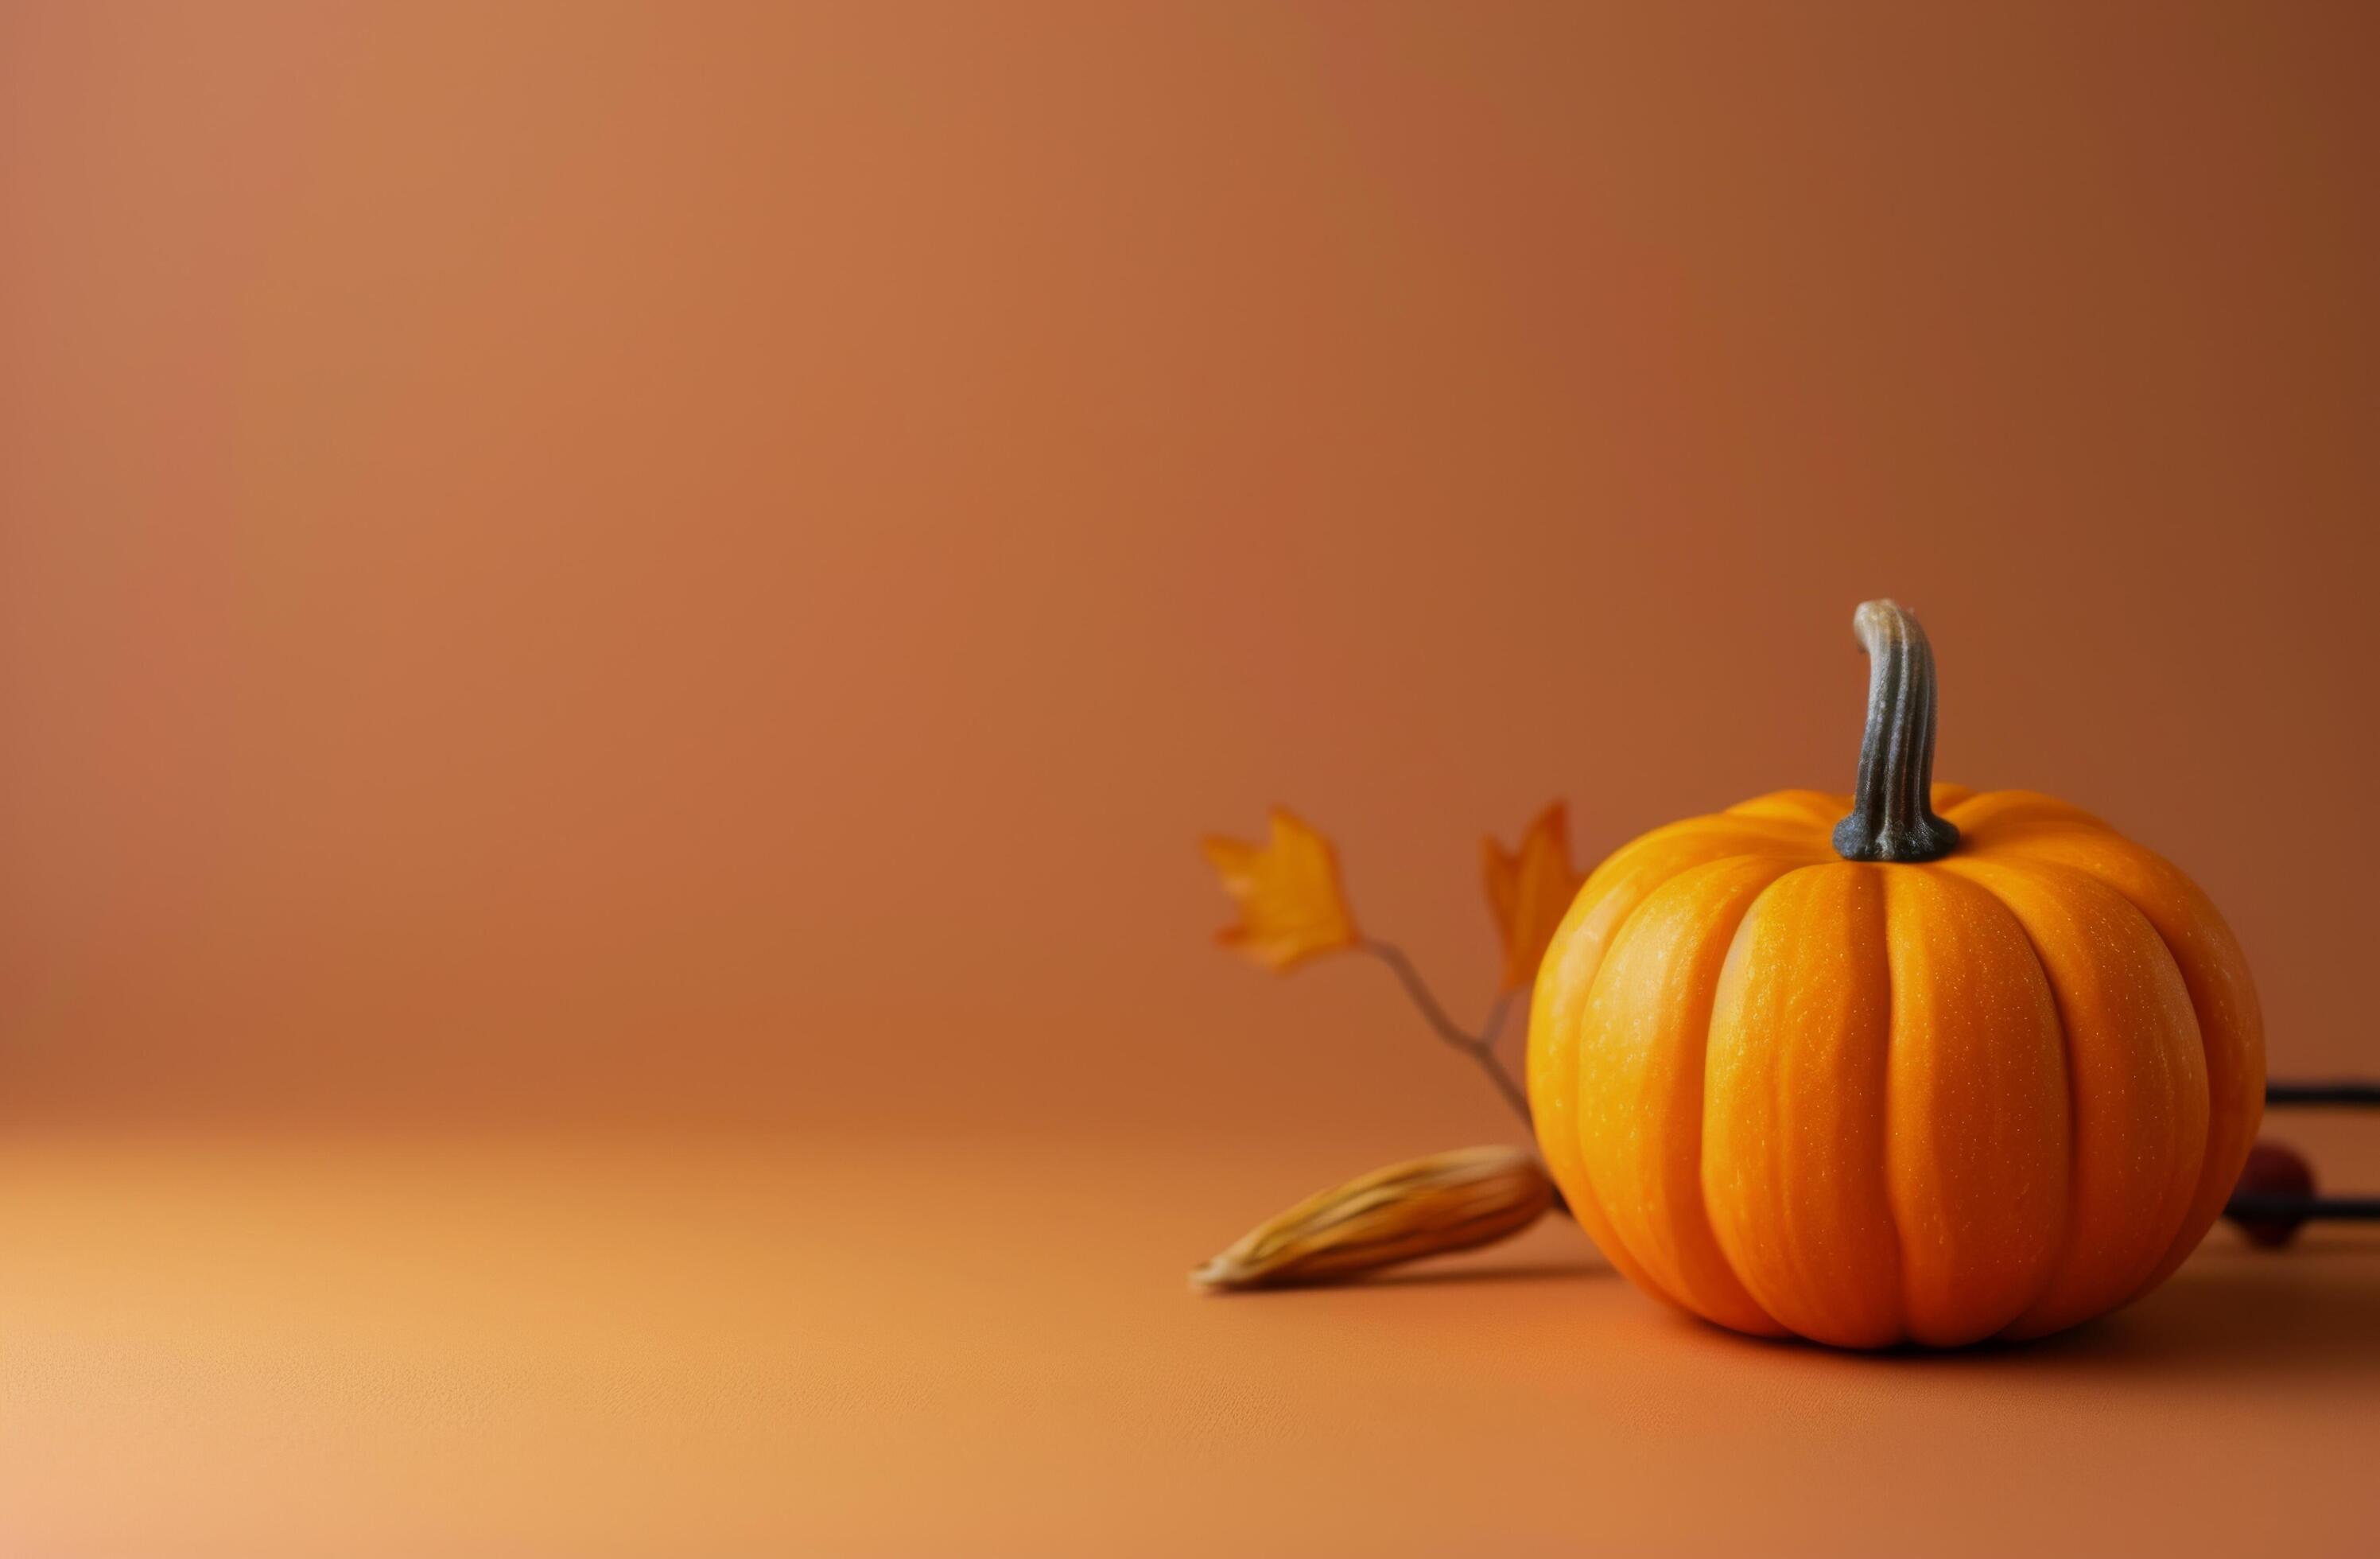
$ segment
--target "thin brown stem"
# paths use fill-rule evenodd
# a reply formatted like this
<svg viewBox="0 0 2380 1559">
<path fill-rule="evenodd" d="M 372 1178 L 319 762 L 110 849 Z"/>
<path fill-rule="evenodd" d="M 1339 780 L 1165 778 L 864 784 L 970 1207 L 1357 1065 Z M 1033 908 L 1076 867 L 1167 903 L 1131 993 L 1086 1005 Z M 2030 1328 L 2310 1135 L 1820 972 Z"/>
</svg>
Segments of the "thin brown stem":
<svg viewBox="0 0 2380 1559">
<path fill-rule="evenodd" d="M 1474 1035 L 1458 1026 L 1423 980 L 1409 956 L 1394 944 L 1368 938 L 1362 944 L 1364 950 L 1382 961 L 1395 974 L 1429 1027 L 1441 1041 L 1469 1055 L 1485 1071 L 1507 1102 L 1526 1125 L 1532 1120 L 1524 1090 L 1502 1065 L 1494 1049 L 1494 1041 L 1500 1031 L 1509 1005 L 1510 992 L 1500 992 L 1490 1008 L 1482 1034 Z"/>
<path fill-rule="evenodd" d="M 1512 1009 L 1512 991 L 1500 989 L 1491 1002 L 1488 1016 L 1482 1025 L 1481 1037 L 1484 1044 L 1492 1048 L 1500 1039 Z"/>
</svg>

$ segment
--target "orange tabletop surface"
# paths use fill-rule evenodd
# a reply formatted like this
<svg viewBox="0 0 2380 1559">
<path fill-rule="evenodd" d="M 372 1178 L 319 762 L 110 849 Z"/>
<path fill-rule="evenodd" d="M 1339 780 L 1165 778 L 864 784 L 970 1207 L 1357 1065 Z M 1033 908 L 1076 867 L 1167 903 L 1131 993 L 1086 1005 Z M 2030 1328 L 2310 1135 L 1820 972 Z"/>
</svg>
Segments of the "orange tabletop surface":
<svg viewBox="0 0 2380 1559">
<path fill-rule="evenodd" d="M 1076 1136 L 966 1139 L 549 1139 L 16 1142 L 0 1163 L 0 1552 L 10 1555 L 1114 1554 L 1350 1553 L 2368 1553 L 2380 1525 L 2380 1237 L 2326 1231 L 2269 1254 L 2221 1229 L 2161 1292 L 2113 1318 L 2043 1345 L 1957 1354 L 1865 1357 L 1748 1340 L 1681 1318 L 1635 1294 L 1559 1222 L 1500 1248 L 1342 1288 L 1217 1298 L 1189 1293 L 1184 1270 L 1249 1221 L 1376 1148 Z M 2352 1130 L 2316 1132 L 2326 1161 L 2352 1162 Z"/>
</svg>

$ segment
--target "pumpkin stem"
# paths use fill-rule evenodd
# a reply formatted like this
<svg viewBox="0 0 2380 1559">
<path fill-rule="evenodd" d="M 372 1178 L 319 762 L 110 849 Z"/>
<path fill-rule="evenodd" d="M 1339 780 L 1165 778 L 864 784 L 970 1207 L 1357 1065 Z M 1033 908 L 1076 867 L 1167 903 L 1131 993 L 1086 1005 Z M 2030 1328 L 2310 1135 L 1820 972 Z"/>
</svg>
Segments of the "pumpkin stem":
<svg viewBox="0 0 2380 1559">
<path fill-rule="evenodd" d="M 1864 603 L 1855 613 L 1853 631 L 1871 662 L 1868 710 L 1858 769 L 1853 811 L 1838 824 L 1832 838 L 1838 853 L 1847 860 L 1921 863 L 1949 855 L 1958 843 L 1958 829 L 1931 811 L 1930 796 L 1936 736 L 1937 689 L 1933 657 L 1925 633 L 1912 614 L 1889 599 Z"/>
</svg>

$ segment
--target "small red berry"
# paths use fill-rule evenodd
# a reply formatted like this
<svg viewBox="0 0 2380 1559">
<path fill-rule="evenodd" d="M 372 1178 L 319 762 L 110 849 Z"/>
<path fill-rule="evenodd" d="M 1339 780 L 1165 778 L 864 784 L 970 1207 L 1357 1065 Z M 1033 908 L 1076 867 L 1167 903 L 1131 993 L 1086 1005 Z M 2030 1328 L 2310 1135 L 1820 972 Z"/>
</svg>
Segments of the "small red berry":
<svg viewBox="0 0 2380 1559">
<path fill-rule="evenodd" d="M 2260 1140 L 2253 1145 L 2233 1192 L 2233 1196 L 2286 1197 L 2312 1200 L 2315 1190 L 2314 1175 L 2307 1160 L 2294 1149 L 2277 1141 Z M 2233 1219 L 2249 1240 L 2263 1247 L 2278 1248 L 2292 1239 L 2305 1220 L 2301 1217 Z"/>
</svg>

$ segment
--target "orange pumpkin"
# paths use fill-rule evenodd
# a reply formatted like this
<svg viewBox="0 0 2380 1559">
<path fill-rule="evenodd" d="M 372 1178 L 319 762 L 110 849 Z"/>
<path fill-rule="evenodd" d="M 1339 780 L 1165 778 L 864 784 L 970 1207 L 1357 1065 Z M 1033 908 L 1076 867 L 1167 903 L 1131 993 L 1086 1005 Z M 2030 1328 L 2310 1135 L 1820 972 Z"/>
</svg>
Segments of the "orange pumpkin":
<svg viewBox="0 0 2380 1559">
<path fill-rule="evenodd" d="M 1618 850 L 1587 879 L 1548 949 L 1534 989 L 1527 1082 L 1541 1151 L 1573 1212 L 1611 1262 L 1647 1292 L 1728 1328 L 1860 1347 L 2038 1336 L 2106 1313 L 2168 1276 L 2210 1228 L 2240 1171 L 2263 1111 L 2264 1052 L 2259 1005 L 2243 954 L 2210 901 L 2176 868 L 2075 808 L 2036 793 L 1931 785 L 1936 696 L 1932 652 L 1915 619 L 1890 601 L 1862 605 L 1854 627 L 1872 662 L 1869 712 L 1855 797 L 1785 790 L 1654 831 Z"/>
</svg>

